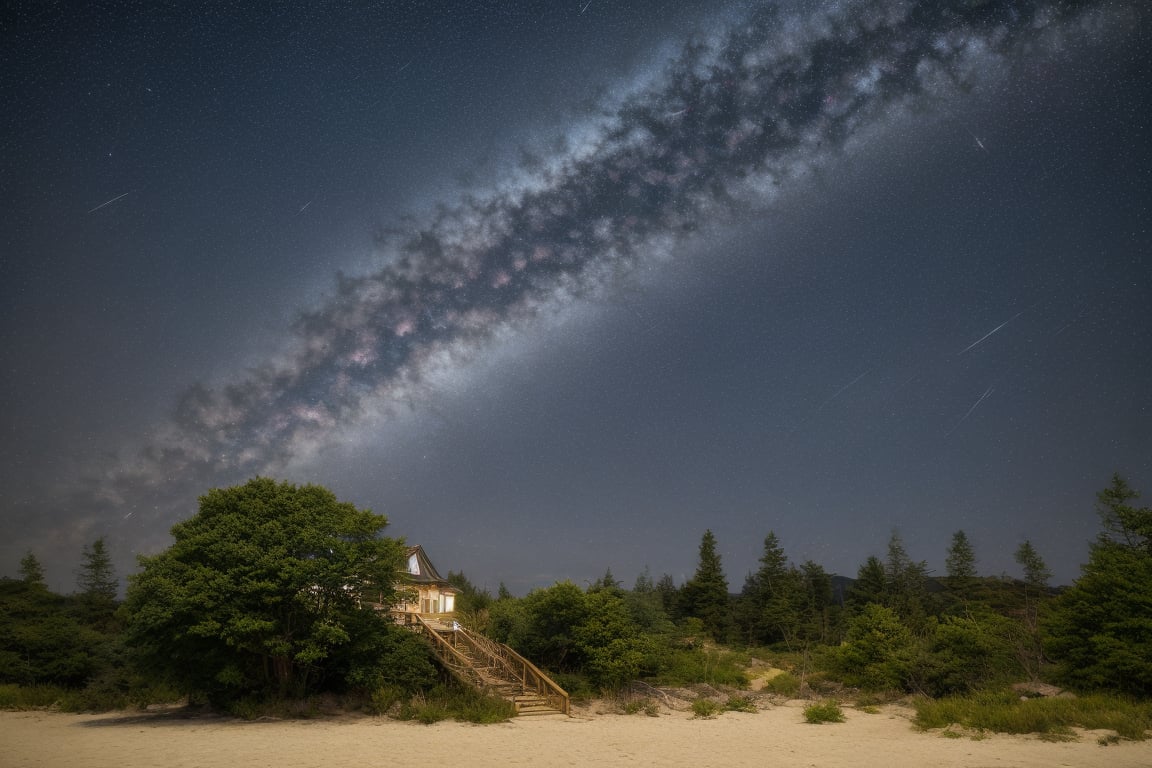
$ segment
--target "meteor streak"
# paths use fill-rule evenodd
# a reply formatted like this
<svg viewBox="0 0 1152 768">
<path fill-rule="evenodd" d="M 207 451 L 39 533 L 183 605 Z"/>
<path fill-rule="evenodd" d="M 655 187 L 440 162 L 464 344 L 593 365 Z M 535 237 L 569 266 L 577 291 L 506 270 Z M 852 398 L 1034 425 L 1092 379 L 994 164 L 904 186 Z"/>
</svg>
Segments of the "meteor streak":
<svg viewBox="0 0 1152 768">
<path fill-rule="evenodd" d="M 130 194 L 130 191 L 124 193 L 105 202 L 93 208 L 86 213 L 88 214 L 93 213 L 117 201 Z"/>
<path fill-rule="evenodd" d="M 1027 310 L 1023 310 L 994 328 L 983 336 L 959 352 L 957 356 L 962 355 L 978 345 L 999 331 L 1004 327 L 1023 314 Z"/>
<path fill-rule="evenodd" d="M 976 409 L 994 390 L 994 388 L 990 386 L 970 408 L 961 419 L 944 437 L 947 437 L 954 433 L 967 419 Z"/>
</svg>

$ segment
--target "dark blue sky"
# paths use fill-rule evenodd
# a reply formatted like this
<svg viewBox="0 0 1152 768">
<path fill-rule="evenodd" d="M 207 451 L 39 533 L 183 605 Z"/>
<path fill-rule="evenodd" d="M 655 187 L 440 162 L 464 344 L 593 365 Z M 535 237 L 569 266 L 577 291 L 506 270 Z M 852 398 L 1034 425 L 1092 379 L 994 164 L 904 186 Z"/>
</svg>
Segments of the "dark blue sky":
<svg viewBox="0 0 1152 768">
<path fill-rule="evenodd" d="M 80 9 L 20 2 L 3 19 L 0 139 L 0 338 L 2 574 L 31 549 L 45 561 L 52 586 L 69 591 L 82 544 L 106 535 L 123 574 L 135 555 L 165 547 L 168 527 L 193 513 L 199 493 L 258 474 L 330 486 L 342 498 L 389 515 L 392 533 L 424 545 L 439 567 L 520 592 L 567 577 L 581 584 L 610 569 L 628 583 L 643 568 L 689 576 L 703 529 L 713 529 L 734 590 L 754 565 L 766 532 L 776 530 L 789 554 L 849 576 L 898 529 L 912 554 L 940 572 L 951 532 L 963 528 L 975 544 L 982 573 L 1016 573 L 1012 550 L 1029 537 L 1063 583 L 1074 578 L 1096 528 L 1093 497 L 1115 471 L 1152 493 L 1152 224 L 1151 39 L 1140 3 L 606 3 L 587 3 L 317 3 L 304 8 L 204 3 L 165 10 L 102 2 Z"/>
</svg>

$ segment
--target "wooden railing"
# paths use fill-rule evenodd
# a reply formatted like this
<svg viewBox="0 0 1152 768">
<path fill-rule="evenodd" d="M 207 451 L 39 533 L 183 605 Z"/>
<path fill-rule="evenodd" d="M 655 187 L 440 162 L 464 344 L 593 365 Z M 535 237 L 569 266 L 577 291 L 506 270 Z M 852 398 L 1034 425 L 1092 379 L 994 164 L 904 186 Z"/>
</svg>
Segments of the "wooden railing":
<svg viewBox="0 0 1152 768">
<path fill-rule="evenodd" d="M 570 696 L 540 669 L 509 647 L 466 629 L 454 622 L 451 629 L 441 631 L 434 627 L 422 617 L 414 614 L 421 631 L 433 640 L 433 647 L 441 661 L 460 679 L 483 690 L 489 690 L 490 685 L 479 673 L 474 664 L 481 659 L 494 676 L 517 684 L 526 692 L 531 692 L 548 702 L 550 706 L 566 715 L 570 714 Z M 466 646 L 473 656 L 472 662 L 457 649 L 457 644 Z"/>
<path fill-rule="evenodd" d="M 454 630 L 458 640 L 466 643 L 470 646 L 473 653 L 488 659 L 503 668 L 508 676 L 518 681 L 525 691 L 532 691 L 545 700 L 554 708 L 566 714 L 570 714 L 570 697 L 562 688 L 531 662 L 506 645 L 494 641 L 479 634 L 460 627 Z"/>
<path fill-rule="evenodd" d="M 415 627 L 429 639 L 433 651 L 441 662 L 450 672 L 464 683 L 484 691 L 489 692 L 488 682 L 479 673 L 470 659 L 462 653 L 423 618 L 416 614 L 412 614 L 416 619 Z"/>
</svg>

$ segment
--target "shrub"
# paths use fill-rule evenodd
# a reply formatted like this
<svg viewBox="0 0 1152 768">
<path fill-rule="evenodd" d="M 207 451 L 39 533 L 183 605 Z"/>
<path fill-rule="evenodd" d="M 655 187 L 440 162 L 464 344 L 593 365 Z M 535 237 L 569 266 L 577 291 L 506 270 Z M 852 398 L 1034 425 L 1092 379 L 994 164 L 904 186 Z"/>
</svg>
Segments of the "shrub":
<svg viewBox="0 0 1152 768">
<path fill-rule="evenodd" d="M 728 711 L 735 711 L 753 713 L 758 710 L 752 699 L 746 696 L 737 696 L 730 696 L 724 706 L 724 709 Z"/>
<path fill-rule="evenodd" d="M 800 680 L 790 673 L 784 672 L 764 682 L 762 690 L 779 695 L 792 697 L 797 695 L 800 689 Z"/>
<path fill-rule="evenodd" d="M 867 690 L 878 690 L 904 688 L 909 677 L 915 644 L 910 631 L 896 614 L 889 608 L 870 603 L 850 622 L 843 645 L 829 650 L 825 661 L 844 683 Z"/>
<path fill-rule="evenodd" d="M 692 710 L 695 718 L 708 719 L 715 717 L 721 710 L 721 705 L 711 699 L 703 698 L 698 698 L 692 704 Z"/>
<path fill-rule="evenodd" d="M 921 698 L 914 703 L 917 713 L 913 721 L 921 729 L 943 728 L 953 724 L 1002 733 L 1022 734 L 1026 733 L 1049 734 L 1061 739 L 1074 726 L 1090 729 L 1112 730 L 1122 737 L 1135 740 L 1144 740 L 1152 726 L 1152 712 L 1149 707 L 1121 697 L 1100 695 L 1077 698 L 1046 698 L 1021 700 L 1012 691 L 998 691 L 936 700 Z"/>
<path fill-rule="evenodd" d="M 0 709 L 9 710 L 21 710 L 43 708 L 54 706 L 68 693 L 67 689 L 52 685 L 44 685 L 22 686 L 14 684 L 0 684 Z"/>
<path fill-rule="evenodd" d="M 672 652 L 665 658 L 664 663 L 655 677 L 655 684 L 679 686 L 697 683 L 707 683 L 711 685 L 725 685 L 741 688 L 748 687 L 748 677 L 744 669 L 747 660 L 745 656 L 729 651 L 708 650 L 697 648 L 681 648 Z"/>
<path fill-rule="evenodd" d="M 805 708 L 804 712 L 805 720 L 810 724 L 833 723 L 844 722 L 844 716 L 841 707 L 834 701 L 827 701 L 825 702 L 811 705 Z"/>
</svg>

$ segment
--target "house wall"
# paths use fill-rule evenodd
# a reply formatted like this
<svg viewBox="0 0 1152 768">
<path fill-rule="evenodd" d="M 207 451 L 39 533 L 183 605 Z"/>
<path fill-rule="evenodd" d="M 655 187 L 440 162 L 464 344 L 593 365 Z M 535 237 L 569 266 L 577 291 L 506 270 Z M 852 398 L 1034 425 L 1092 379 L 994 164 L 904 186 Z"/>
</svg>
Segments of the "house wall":
<svg viewBox="0 0 1152 768">
<path fill-rule="evenodd" d="M 454 611 L 454 603 L 455 593 L 433 585 L 413 585 L 407 589 L 416 592 L 414 599 L 399 602 L 394 609 L 407 613 L 450 613 Z"/>
</svg>

